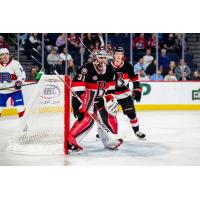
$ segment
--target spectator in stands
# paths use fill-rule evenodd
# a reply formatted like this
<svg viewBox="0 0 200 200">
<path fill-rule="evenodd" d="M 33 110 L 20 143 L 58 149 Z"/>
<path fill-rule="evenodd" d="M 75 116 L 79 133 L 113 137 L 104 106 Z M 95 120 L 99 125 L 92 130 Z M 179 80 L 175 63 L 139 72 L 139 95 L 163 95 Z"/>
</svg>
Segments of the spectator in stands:
<svg viewBox="0 0 200 200">
<path fill-rule="evenodd" d="M 32 33 L 29 38 L 29 40 L 31 47 L 37 49 L 35 50 L 40 50 L 41 48 L 41 43 L 39 39 L 38 38 L 38 33 Z"/>
<path fill-rule="evenodd" d="M 86 33 L 85 35 L 84 33 L 84 37 L 83 42 L 86 47 L 91 51 L 93 50 L 94 46 L 94 37 L 91 36 L 94 36 L 90 33 Z M 91 53 L 87 50 L 85 50 L 84 53 L 84 60 L 87 60 L 90 54 Z"/>
<path fill-rule="evenodd" d="M 164 47 L 167 51 L 167 53 L 171 61 L 172 60 L 176 62 L 177 64 L 179 60 L 179 57 L 176 51 L 177 50 L 176 47 L 178 48 L 176 45 L 176 38 L 175 38 L 173 33 L 169 33 L 167 38 L 164 42 Z"/>
<path fill-rule="evenodd" d="M 57 39 L 56 42 L 56 46 L 58 49 L 58 51 L 59 53 L 63 51 L 62 50 L 65 46 L 65 34 L 64 33 L 60 33 L 60 34 Z"/>
<path fill-rule="evenodd" d="M 30 79 L 31 80 L 36 80 L 36 78 L 38 71 L 38 66 L 34 66 L 31 68 Z"/>
<path fill-rule="evenodd" d="M 138 64 L 137 62 L 134 66 L 134 72 L 137 74 L 139 74 L 141 69 L 143 69 L 145 72 L 146 69 L 144 65 L 144 59 L 142 58 L 140 58 L 138 62 Z"/>
<path fill-rule="evenodd" d="M 91 50 L 93 49 L 94 45 L 94 38 L 93 38 L 91 33 L 87 33 L 83 35 L 85 36 L 84 37 L 83 42 L 86 47 Z"/>
<path fill-rule="evenodd" d="M 149 77 L 148 77 L 143 69 L 141 69 L 139 75 L 141 81 L 149 81 Z"/>
<path fill-rule="evenodd" d="M 176 62 L 174 63 L 178 63 L 179 59 L 178 55 L 175 51 L 175 49 L 172 49 L 168 54 L 168 55 L 171 61 L 172 60 Z"/>
<path fill-rule="evenodd" d="M 110 41 L 109 40 L 106 46 L 107 54 L 108 58 L 108 62 L 110 62 L 113 58 L 113 54 L 114 54 L 112 46 Z"/>
<path fill-rule="evenodd" d="M 99 43 L 99 47 L 101 48 L 105 48 L 105 37 L 103 33 L 98 33 L 96 37 L 94 37 L 94 41 L 96 41 L 94 43 L 98 42 Z"/>
<path fill-rule="evenodd" d="M 152 35 L 150 39 L 149 39 L 147 44 L 148 46 L 148 48 L 150 48 L 153 54 L 154 53 L 155 55 L 156 49 L 156 33 L 152 33 Z M 159 41 L 158 43 L 158 47 L 160 48 Z"/>
<path fill-rule="evenodd" d="M 91 51 L 93 50 L 94 46 L 94 34 L 90 33 L 85 33 L 84 36 L 83 42 L 86 47 Z M 84 49 L 83 48 L 84 56 L 84 60 L 85 62 L 88 58 L 90 54 L 90 52 L 88 50 Z"/>
<path fill-rule="evenodd" d="M 58 37 L 60 34 L 58 33 L 48 33 L 48 37 L 52 43 L 52 46 L 56 46 L 56 41 Z"/>
<path fill-rule="evenodd" d="M 194 71 L 193 76 L 193 80 L 200 80 L 200 68 L 198 68 Z"/>
<path fill-rule="evenodd" d="M 145 55 L 145 51 L 147 47 L 147 43 L 145 38 L 144 37 L 144 33 L 141 33 L 138 37 L 134 38 L 133 39 L 133 49 L 135 56 L 134 55 L 134 60 L 138 60 L 138 58 L 143 57 Z"/>
<path fill-rule="evenodd" d="M 185 50 L 185 60 L 188 65 L 191 66 L 193 65 L 193 55 L 190 51 L 189 53 L 189 49 L 187 47 Z"/>
<path fill-rule="evenodd" d="M 4 38 L 1 34 L 0 36 L 0 50 L 1 48 L 5 48 L 9 49 L 8 45 L 7 44 L 4 40 Z"/>
<path fill-rule="evenodd" d="M 54 43 L 49 36 L 49 34 L 48 33 L 44 33 L 44 41 L 47 52 L 50 52 L 53 46 L 53 42 Z"/>
<path fill-rule="evenodd" d="M 166 53 L 167 53 L 166 50 L 167 49 L 162 49 L 161 51 L 161 55 L 159 57 L 159 68 L 161 65 L 165 68 L 166 66 L 167 68 L 170 62 L 170 58 L 168 57 Z"/>
<path fill-rule="evenodd" d="M 146 74 L 152 76 L 155 72 L 156 74 L 156 59 L 154 59 L 152 63 L 148 66 L 146 70 Z"/>
<path fill-rule="evenodd" d="M 133 49 L 136 50 L 145 50 L 147 46 L 147 43 L 144 37 L 144 33 L 141 33 L 139 36 L 133 39 Z"/>
<path fill-rule="evenodd" d="M 100 50 L 100 45 L 99 41 L 96 41 L 94 44 L 93 52 L 94 50 L 95 52 Z"/>
<path fill-rule="evenodd" d="M 168 67 L 170 62 L 170 58 L 168 57 L 166 53 L 166 49 L 162 49 L 161 52 L 161 56 L 160 54 L 158 62 L 159 64 L 159 68 L 162 72 L 163 77 L 164 76 L 167 75 L 168 71 Z"/>
<path fill-rule="evenodd" d="M 62 63 L 65 69 L 66 63 L 65 63 L 67 60 L 67 64 L 68 70 L 67 68 L 68 75 L 73 76 L 74 72 L 74 65 L 73 60 L 71 56 L 67 51 L 66 47 L 64 47 L 62 53 L 60 53 L 60 57 L 62 61 Z"/>
<path fill-rule="evenodd" d="M 28 34 L 26 33 L 20 33 L 19 35 L 20 49 L 22 52 L 24 50 L 25 42 L 27 38 Z"/>
<path fill-rule="evenodd" d="M 68 52 L 70 53 L 74 60 L 74 64 L 78 66 L 80 65 L 80 52 L 81 44 L 80 39 L 79 37 L 74 34 L 76 33 L 70 33 L 68 37 Z"/>
<path fill-rule="evenodd" d="M 151 64 L 154 59 L 154 58 L 151 54 L 151 49 L 147 49 L 146 51 L 146 55 L 143 57 L 144 61 L 145 70 L 150 64 Z"/>
<path fill-rule="evenodd" d="M 34 63 L 36 60 L 40 61 L 41 59 L 40 52 L 41 54 L 41 43 L 39 39 L 38 33 L 30 33 L 32 34 L 28 34 L 27 39 L 25 41 L 24 49 L 28 59 L 31 59 L 31 56 L 35 57 L 34 58 Z M 38 64 L 37 61 L 36 64 Z"/>
<path fill-rule="evenodd" d="M 184 77 L 184 72 L 186 72 L 188 77 L 190 78 L 191 70 L 187 65 L 185 61 L 182 59 L 179 60 L 179 64 L 175 69 L 175 73 L 178 80 L 182 80 Z"/>
<path fill-rule="evenodd" d="M 91 54 L 88 58 L 86 63 L 92 63 L 93 61 L 93 56 Z"/>
<path fill-rule="evenodd" d="M 182 52 L 182 34 L 180 33 L 176 33 L 174 34 L 175 42 L 175 52 L 178 56 L 180 59 Z"/>
<path fill-rule="evenodd" d="M 150 78 L 151 81 L 162 81 L 163 80 L 163 76 L 161 74 L 161 70 L 158 70 L 157 73 L 153 74 Z"/>
<path fill-rule="evenodd" d="M 51 52 L 49 55 L 48 53 L 47 60 L 49 68 L 48 72 L 50 73 L 48 74 L 53 74 L 53 70 L 56 66 L 56 70 L 57 70 L 59 74 L 65 74 L 65 70 L 62 64 L 62 60 L 59 55 L 59 53 L 58 55 L 55 48 L 52 48 Z"/>
<path fill-rule="evenodd" d="M 169 36 L 168 37 L 164 43 L 164 48 L 168 50 L 168 51 L 173 50 L 174 50 L 175 46 L 175 40 L 174 35 L 175 34 L 171 33 L 167 35 Z"/>
<path fill-rule="evenodd" d="M 177 79 L 173 72 L 174 71 L 170 69 L 168 73 L 169 74 L 164 77 L 164 81 L 177 81 Z"/>
<path fill-rule="evenodd" d="M 183 73 L 183 76 L 178 80 L 182 81 L 186 81 L 191 80 L 190 76 L 189 75 L 185 70 Z"/>
<path fill-rule="evenodd" d="M 174 74 L 175 72 L 176 63 L 174 61 L 170 61 L 169 67 L 170 68 L 168 69 L 173 71 Z"/>
</svg>

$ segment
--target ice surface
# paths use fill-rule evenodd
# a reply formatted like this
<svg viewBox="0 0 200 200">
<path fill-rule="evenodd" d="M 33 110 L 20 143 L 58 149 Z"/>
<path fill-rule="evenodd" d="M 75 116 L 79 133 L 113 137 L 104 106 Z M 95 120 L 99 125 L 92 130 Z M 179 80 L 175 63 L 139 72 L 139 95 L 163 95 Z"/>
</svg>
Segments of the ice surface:
<svg viewBox="0 0 200 200">
<path fill-rule="evenodd" d="M 14 135 L 15 131 L 19 125 L 20 121 L 18 118 L 0 118 L 0 165 L 12 165 L 16 166 L 20 165 L 24 166 L 43 165 L 124 165 L 200 165 L 200 111 L 149 111 L 147 112 L 138 112 L 138 116 L 140 124 L 140 128 L 147 136 L 147 140 L 145 141 L 137 139 L 134 134 L 129 123 L 129 120 L 121 112 L 118 116 L 119 126 L 119 134 L 125 138 L 125 141 L 119 150 L 112 151 L 104 149 L 100 141 L 96 141 L 95 137 L 96 133 L 96 125 L 81 144 L 85 149 L 79 153 L 73 153 L 67 156 L 63 155 L 34 156 L 26 155 L 19 155 L 6 152 L 6 147 L 9 139 Z"/>
</svg>

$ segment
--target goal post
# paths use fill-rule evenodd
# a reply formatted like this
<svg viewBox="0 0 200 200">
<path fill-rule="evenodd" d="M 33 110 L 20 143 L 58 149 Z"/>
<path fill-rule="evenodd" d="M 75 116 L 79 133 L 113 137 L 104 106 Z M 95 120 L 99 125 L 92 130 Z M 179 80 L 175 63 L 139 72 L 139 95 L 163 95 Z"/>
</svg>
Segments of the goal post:
<svg viewBox="0 0 200 200">
<path fill-rule="evenodd" d="M 66 82 L 68 84 L 64 84 L 57 75 L 43 75 L 34 90 L 26 107 L 25 115 L 22 119 L 21 124 L 14 137 L 10 139 L 8 146 L 8 151 L 13 153 L 22 154 L 42 155 L 47 154 L 68 154 L 67 136 L 69 132 L 70 126 L 70 88 L 66 87 L 70 84 L 70 76 L 61 76 Z"/>
<path fill-rule="evenodd" d="M 64 123 L 65 121 L 64 126 L 64 152 L 67 156 L 68 152 L 68 143 L 67 138 L 69 133 L 70 127 L 70 111 L 71 113 L 70 106 L 71 108 L 70 99 L 71 99 L 70 96 L 70 88 L 66 87 L 71 85 L 71 81 L 69 76 L 65 76 L 65 81 L 67 84 L 62 83 L 64 84 L 64 92 L 65 90 L 64 95 Z"/>
</svg>

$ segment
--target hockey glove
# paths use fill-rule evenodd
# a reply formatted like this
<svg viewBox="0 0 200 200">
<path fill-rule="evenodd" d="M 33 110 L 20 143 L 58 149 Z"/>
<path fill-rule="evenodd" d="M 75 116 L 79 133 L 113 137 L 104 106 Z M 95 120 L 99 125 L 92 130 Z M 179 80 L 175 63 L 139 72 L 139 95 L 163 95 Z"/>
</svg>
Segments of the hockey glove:
<svg viewBox="0 0 200 200">
<path fill-rule="evenodd" d="M 142 91 L 142 88 L 138 87 L 140 88 L 136 88 L 133 93 L 134 98 L 138 103 L 141 99 Z"/>
<path fill-rule="evenodd" d="M 113 116 L 116 116 L 118 111 L 118 103 L 115 97 L 113 96 L 115 95 L 109 94 L 107 95 L 106 95 L 103 97 L 104 101 L 104 105 L 107 112 Z"/>
<path fill-rule="evenodd" d="M 22 82 L 18 80 L 18 81 L 15 82 L 15 86 L 14 86 L 16 90 L 20 90 L 22 86 Z"/>
</svg>

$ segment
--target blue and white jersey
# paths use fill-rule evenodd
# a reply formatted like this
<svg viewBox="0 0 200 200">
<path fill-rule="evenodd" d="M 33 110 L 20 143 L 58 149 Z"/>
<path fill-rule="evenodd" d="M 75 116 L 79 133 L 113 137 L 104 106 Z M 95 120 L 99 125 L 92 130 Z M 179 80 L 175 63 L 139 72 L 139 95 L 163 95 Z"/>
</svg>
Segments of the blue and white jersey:
<svg viewBox="0 0 200 200">
<path fill-rule="evenodd" d="M 12 87 L 14 86 L 16 81 L 19 81 L 24 82 L 26 78 L 25 72 L 24 71 L 21 65 L 18 61 L 14 60 L 9 60 L 8 64 L 7 62 L 6 64 L 0 61 L 0 89 L 3 88 Z M 12 93 L 16 91 L 13 87 L 12 90 L 8 89 L 9 90 L 0 90 L 0 93 L 3 94 L 7 94 Z"/>
</svg>

